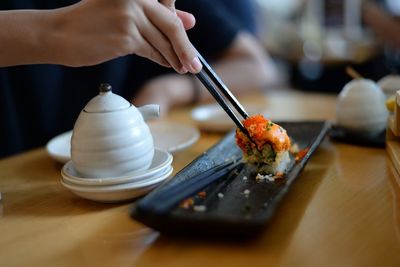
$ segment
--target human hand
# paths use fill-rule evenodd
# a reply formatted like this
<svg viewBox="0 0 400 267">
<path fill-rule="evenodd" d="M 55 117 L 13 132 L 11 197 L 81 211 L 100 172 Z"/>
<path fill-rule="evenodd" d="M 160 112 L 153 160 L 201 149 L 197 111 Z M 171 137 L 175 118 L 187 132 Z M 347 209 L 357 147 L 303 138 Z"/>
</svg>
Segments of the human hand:
<svg viewBox="0 0 400 267">
<path fill-rule="evenodd" d="M 185 30 L 194 26 L 195 20 L 191 14 L 180 11 L 173 12 L 157 0 L 83 0 L 75 4 L 55 11 L 55 22 L 52 33 L 48 38 L 55 36 L 57 41 L 55 47 L 52 51 L 60 64 L 72 66 L 94 65 L 123 55 L 134 54 L 145 57 L 166 67 L 173 67 L 178 73 L 184 73 L 188 71 L 194 73 L 200 71 L 201 65 L 197 58 L 195 50 L 188 39 Z"/>
<path fill-rule="evenodd" d="M 160 111 L 161 115 L 165 115 L 170 109 L 174 107 L 191 103 L 195 95 L 194 96 L 193 80 L 192 82 L 193 77 L 188 75 L 168 74 L 153 79 L 148 82 L 140 89 L 140 93 L 132 100 L 133 104 L 137 106 L 140 106 L 151 103 L 160 104 Z"/>
</svg>

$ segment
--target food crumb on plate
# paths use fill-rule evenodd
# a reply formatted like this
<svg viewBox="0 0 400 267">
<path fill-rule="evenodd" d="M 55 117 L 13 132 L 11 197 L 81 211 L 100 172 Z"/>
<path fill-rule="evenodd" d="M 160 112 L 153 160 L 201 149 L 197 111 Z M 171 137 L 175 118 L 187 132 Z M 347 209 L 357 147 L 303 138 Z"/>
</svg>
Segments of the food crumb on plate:
<svg viewBox="0 0 400 267">
<path fill-rule="evenodd" d="M 295 161 L 297 162 L 304 158 L 308 152 L 309 150 L 309 148 L 306 148 L 302 149 L 297 153 L 295 157 Z"/>
<path fill-rule="evenodd" d="M 250 190 L 249 189 L 245 189 L 243 192 L 243 193 L 247 198 L 249 196 L 250 192 Z"/>
<path fill-rule="evenodd" d="M 202 191 L 197 194 L 199 198 L 200 197 L 202 199 L 204 199 L 206 196 L 206 192 L 204 191 Z"/>
<path fill-rule="evenodd" d="M 300 149 L 297 143 L 292 143 L 292 144 L 289 150 L 291 152 L 289 153 L 296 154 L 298 153 Z"/>
<path fill-rule="evenodd" d="M 181 202 L 180 207 L 184 209 L 188 209 L 194 205 L 194 200 L 191 198 L 189 198 Z"/>
<path fill-rule="evenodd" d="M 265 174 L 265 175 L 258 173 L 256 177 L 256 181 L 260 181 L 267 180 L 273 182 L 275 180 L 273 175 L 271 174 Z"/>
<path fill-rule="evenodd" d="M 275 175 L 271 174 L 264 174 L 258 173 L 256 177 L 256 181 L 259 182 L 264 181 L 266 180 L 271 182 L 275 182 L 276 180 L 283 179 L 285 175 L 283 172 L 277 172 Z"/>
<path fill-rule="evenodd" d="M 295 161 L 297 162 L 304 158 L 308 152 L 309 150 L 309 148 L 308 147 L 301 149 L 297 143 L 293 143 L 289 150 L 291 154 L 295 157 Z"/>
<path fill-rule="evenodd" d="M 208 208 L 204 205 L 195 205 L 194 207 L 193 205 L 193 210 L 196 212 L 205 212 L 207 209 Z"/>
</svg>

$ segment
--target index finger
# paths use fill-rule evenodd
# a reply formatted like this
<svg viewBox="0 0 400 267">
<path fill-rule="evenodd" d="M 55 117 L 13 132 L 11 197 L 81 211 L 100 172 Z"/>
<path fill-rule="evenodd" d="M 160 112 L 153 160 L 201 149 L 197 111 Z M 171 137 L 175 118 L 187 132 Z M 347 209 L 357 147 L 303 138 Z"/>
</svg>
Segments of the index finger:
<svg viewBox="0 0 400 267">
<path fill-rule="evenodd" d="M 188 70 L 192 73 L 197 73 L 201 70 L 202 66 L 196 54 L 196 50 L 195 49 L 189 40 L 181 20 L 177 15 L 167 8 L 161 4 L 159 5 L 151 5 L 145 10 L 146 14 L 152 23 L 167 37 L 171 44 L 174 50 L 182 65 Z"/>
</svg>

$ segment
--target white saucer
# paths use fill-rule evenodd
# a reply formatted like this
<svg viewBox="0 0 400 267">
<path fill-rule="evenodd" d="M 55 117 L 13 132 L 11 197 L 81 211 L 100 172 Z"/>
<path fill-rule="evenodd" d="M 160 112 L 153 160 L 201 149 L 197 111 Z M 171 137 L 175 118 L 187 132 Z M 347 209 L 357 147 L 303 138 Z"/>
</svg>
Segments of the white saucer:
<svg viewBox="0 0 400 267">
<path fill-rule="evenodd" d="M 192 110 L 191 114 L 192 118 L 197 124 L 199 128 L 204 130 L 216 132 L 226 132 L 231 130 L 236 127 L 233 122 L 225 112 L 219 105 L 215 104 L 210 104 L 208 105 L 203 105 L 196 108 Z M 268 112 L 264 107 L 251 106 L 245 107 L 246 111 L 251 115 L 258 114 L 262 114 L 268 117 Z"/>
<path fill-rule="evenodd" d="M 66 132 L 55 137 L 48 142 L 46 146 L 46 149 L 49 155 L 56 160 L 62 163 L 65 163 L 70 160 L 70 143 L 72 135 L 72 130 L 67 132 Z"/>
<path fill-rule="evenodd" d="M 72 161 L 68 161 L 63 167 L 61 171 L 61 174 L 65 182 L 77 185 L 96 186 L 114 185 L 116 184 L 127 183 L 140 182 L 156 176 L 164 174 L 171 166 L 173 159 L 172 155 L 169 152 L 162 150 L 156 148 L 151 166 L 147 170 L 143 170 L 130 173 L 130 174 L 118 177 L 96 178 L 85 178 L 79 177 L 79 173 L 75 169 Z"/>
<path fill-rule="evenodd" d="M 148 124 L 154 140 L 154 147 L 173 153 L 182 150 L 191 146 L 199 139 L 200 134 L 198 130 L 192 126 L 174 123 L 167 123 L 159 121 L 149 122 Z M 50 156 L 61 163 L 67 163 L 70 159 L 70 142 L 72 134 L 72 130 L 55 137 L 48 142 L 46 146 L 47 151 Z"/>
<path fill-rule="evenodd" d="M 140 196 L 145 194 L 154 189 L 159 185 L 165 180 L 170 177 L 173 172 L 172 165 L 170 168 L 162 174 L 158 176 L 154 176 L 147 180 L 139 182 L 117 184 L 115 185 L 96 186 L 80 185 L 72 184 L 68 182 L 61 178 L 61 184 L 75 194 L 83 198 L 96 201 L 109 203 L 120 202 L 128 200 L 133 199 Z"/>
<path fill-rule="evenodd" d="M 200 137 L 200 132 L 194 127 L 189 125 L 174 123 L 169 123 L 158 121 L 150 122 L 149 121 L 148 125 L 153 136 L 154 142 L 155 147 L 165 150 L 171 153 L 179 151 L 189 147 L 195 143 Z"/>
</svg>

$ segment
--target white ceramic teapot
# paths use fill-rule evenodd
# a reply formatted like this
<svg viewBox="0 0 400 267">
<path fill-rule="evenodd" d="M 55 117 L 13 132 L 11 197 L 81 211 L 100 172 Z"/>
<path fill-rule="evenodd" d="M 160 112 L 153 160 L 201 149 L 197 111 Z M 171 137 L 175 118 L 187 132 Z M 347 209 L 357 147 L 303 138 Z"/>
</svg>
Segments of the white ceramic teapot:
<svg viewBox="0 0 400 267">
<path fill-rule="evenodd" d="M 140 108 L 137 108 L 121 97 L 112 93 L 110 84 L 100 84 L 100 93 L 90 101 L 81 112 L 74 126 L 71 142 L 71 159 L 76 169 L 83 177 L 92 178 L 117 177 L 135 171 L 147 169 L 151 164 L 154 153 L 154 147 L 153 138 L 145 120 L 159 115 L 159 105 L 147 105 Z"/>
<path fill-rule="evenodd" d="M 376 83 L 371 80 L 365 79 L 354 79 L 345 85 L 342 91 L 339 93 L 336 104 L 336 112 L 337 124 L 345 129 L 350 133 L 371 136 L 381 133 L 386 127 L 388 112 L 385 106 L 385 95 Z"/>
</svg>

